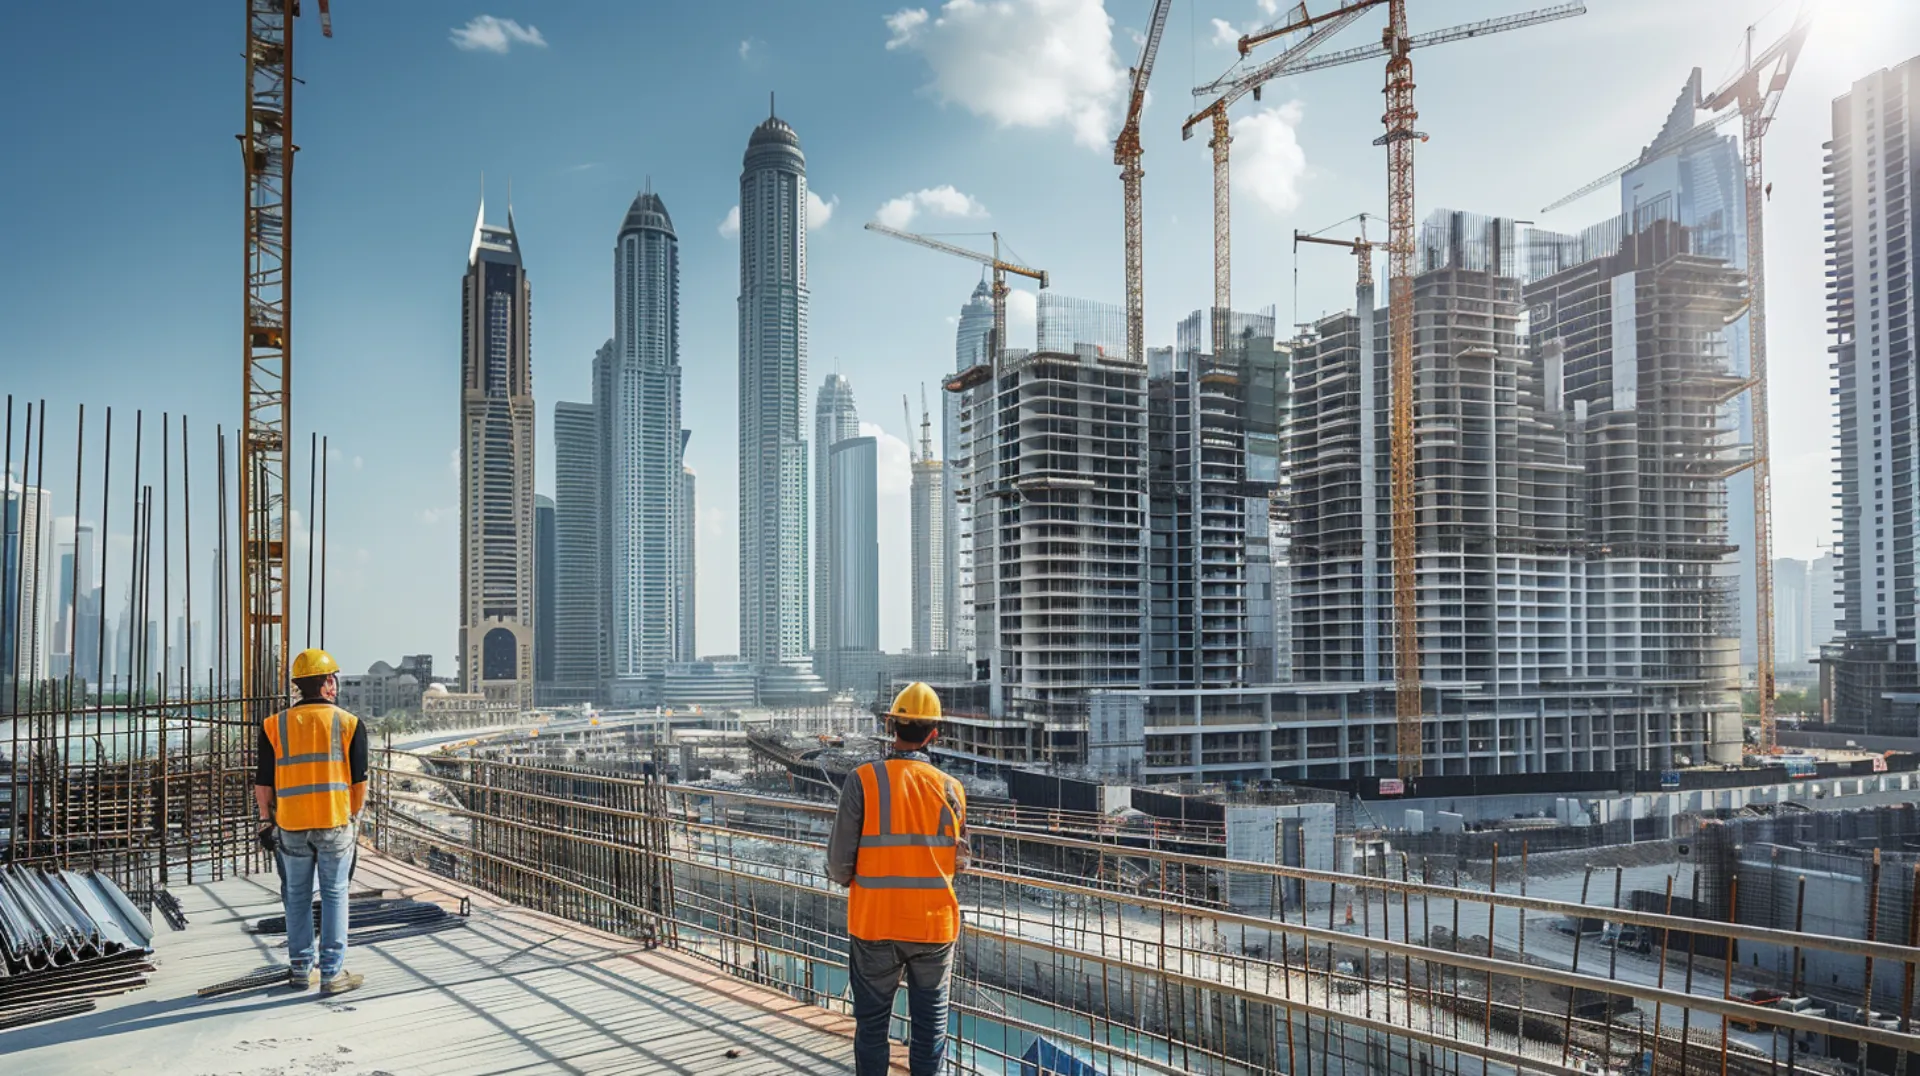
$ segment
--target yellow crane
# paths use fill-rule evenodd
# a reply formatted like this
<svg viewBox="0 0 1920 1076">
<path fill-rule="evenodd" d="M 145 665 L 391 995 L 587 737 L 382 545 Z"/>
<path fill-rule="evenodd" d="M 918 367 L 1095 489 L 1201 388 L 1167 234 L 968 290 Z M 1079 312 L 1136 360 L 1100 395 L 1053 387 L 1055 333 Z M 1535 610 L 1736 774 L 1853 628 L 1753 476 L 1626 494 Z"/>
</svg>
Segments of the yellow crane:
<svg viewBox="0 0 1920 1076">
<path fill-rule="evenodd" d="M 1762 151 L 1764 138 L 1811 26 L 1809 6 L 1803 4 L 1796 22 L 1784 37 L 1756 55 L 1753 49 L 1753 27 L 1746 31 L 1746 61 L 1741 71 L 1710 96 L 1697 101 L 1702 110 L 1715 113 L 1736 105 L 1742 118 L 1742 145 L 1746 183 L 1745 200 L 1749 275 L 1750 399 L 1752 413 L 1756 599 L 1755 626 L 1760 752 L 1771 753 L 1776 746 L 1775 701 L 1774 609 L 1772 571 L 1770 444 L 1768 410 L 1764 219 L 1765 186 Z"/>
<path fill-rule="evenodd" d="M 1282 73 L 1296 74 L 1366 59 L 1386 58 L 1384 133 L 1375 143 L 1388 149 L 1390 390 L 1391 394 L 1390 449 L 1398 773 L 1404 779 L 1421 775 L 1424 719 L 1418 637 L 1413 343 L 1415 234 L 1414 144 L 1428 137 L 1417 131 L 1411 49 L 1490 34 L 1584 14 L 1584 3 L 1574 2 L 1419 35 L 1409 33 L 1405 0 L 1356 0 L 1319 16 L 1307 15 L 1304 3 L 1285 24 L 1239 39 L 1241 56 L 1260 44 L 1292 33 L 1313 31 L 1286 51 L 1292 55 L 1331 27 L 1343 27 L 1360 13 L 1385 6 L 1389 22 L 1378 43 L 1316 57 L 1297 56 Z M 1225 192 L 1219 175 L 1221 150 L 1216 150 L 1216 197 Z M 1225 130 L 1223 111 L 1216 119 L 1216 135 Z"/>
<path fill-rule="evenodd" d="M 287 494 L 291 356 L 292 168 L 297 145 L 292 140 L 294 27 L 300 0 L 247 0 L 245 130 L 236 136 L 241 144 L 244 175 L 243 420 L 240 432 L 240 609 L 242 636 L 242 689 L 261 717 L 286 687 L 280 664 L 286 660 L 290 625 L 287 562 L 289 527 Z M 318 0 L 322 35 L 332 37 L 329 0 Z"/>
<path fill-rule="evenodd" d="M 1132 82 L 1127 114 L 1115 142 L 1115 164 L 1121 166 L 1125 242 L 1127 359 L 1131 362 L 1144 365 L 1144 315 L 1143 230 L 1141 205 L 1142 155 L 1139 128 L 1147 87 L 1172 0 L 1156 0 L 1142 47 L 1141 58 L 1131 71 Z"/>
<path fill-rule="evenodd" d="M 1367 214 L 1358 214 L 1360 235 L 1351 240 L 1328 238 L 1295 230 L 1293 234 L 1294 248 L 1296 252 L 1300 243 L 1328 245 L 1346 249 L 1355 255 L 1358 263 L 1357 295 L 1369 295 L 1373 286 L 1371 263 L 1373 250 L 1378 245 L 1366 239 L 1366 228 Z M 1357 316 L 1368 316 L 1370 310 L 1356 309 Z"/>
<path fill-rule="evenodd" d="M 1635 168 L 1682 151 L 1713 135 L 1718 127 L 1737 116 L 1742 122 L 1749 303 L 1750 368 L 1746 384 L 1752 411 L 1753 451 L 1748 465 L 1753 473 L 1756 677 L 1758 700 L 1758 751 L 1768 755 L 1776 749 L 1773 569 L 1765 270 L 1764 205 L 1768 191 L 1764 178 L 1762 150 L 1766 134 L 1811 27 L 1811 6 L 1803 3 L 1791 28 L 1770 46 L 1754 53 L 1754 26 L 1747 27 L 1741 68 L 1711 95 L 1702 91 L 1697 68 L 1691 78 L 1695 109 L 1716 114 L 1673 140 L 1648 148 L 1633 161 L 1549 205 L 1543 212 L 1552 211 L 1603 189 Z"/>
<path fill-rule="evenodd" d="M 984 380 L 997 370 L 1005 344 L 1006 327 L 1005 301 L 1008 291 L 1005 276 L 1010 273 L 1036 280 L 1042 289 L 1049 287 L 1050 279 L 1047 272 L 1003 260 L 999 254 L 1000 240 L 997 232 L 991 233 L 994 249 L 991 254 L 974 251 L 925 236 L 890 227 L 877 222 L 867 222 L 864 229 L 988 266 L 992 273 L 991 294 L 993 321 L 987 362 L 960 373 L 945 386 L 949 391 L 961 391 Z"/>
<path fill-rule="evenodd" d="M 1294 70 L 1322 43 L 1359 17 L 1360 10 L 1338 12 L 1312 33 L 1292 45 L 1280 55 L 1242 73 L 1237 69 L 1205 86 L 1194 88 L 1195 95 L 1220 94 L 1213 102 L 1189 117 L 1182 126 L 1182 140 L 1190 140 L 1195 126 L 1210 121 L 1212 136 L 1208 144 L 1213 153 L 1213 277 L 1214 289 L 1212 327 L 1215 352 L 1220 351 L 1229 334 L 1226 322 L 1231 306 L 1231 253 L 1230 130 L 1227 110 L 1235 102 L 1251 92 L 1257 101 L 1264 83 Z M 1304 13 L 1304 6 L 1295 10 Z"/>
</svg>

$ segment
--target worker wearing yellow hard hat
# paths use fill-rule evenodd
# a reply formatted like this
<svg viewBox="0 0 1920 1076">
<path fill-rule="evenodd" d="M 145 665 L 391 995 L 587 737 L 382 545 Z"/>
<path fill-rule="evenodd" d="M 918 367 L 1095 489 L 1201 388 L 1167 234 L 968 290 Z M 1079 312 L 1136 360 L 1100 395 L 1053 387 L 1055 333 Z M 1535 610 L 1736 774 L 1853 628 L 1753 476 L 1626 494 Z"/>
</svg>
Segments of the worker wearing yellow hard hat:
<svg viewBox="0 0 1920 1076">
<path fill-rule="evenodd" d="M 828 847 L 827 874 L 848 889 L 849 963 L 856 1024 L 855 1067 L 857 1076 L 879 1076 L 889 1070 L 887 1035 L 896 993 L 903 976 L 908 987 L 910 1069 L 914 1076 L 932 1076 L 942 1068 L 946 1049 L 949 983 L 960 915 L 953 879 L 967 865 L 966 798 L 960 783 L 934 766 L 927 749 L 937 738 L 943 710 L 935 690 L 917 681 L 900 691 L 885 715 L 893 740 L 884 758 L 858 766 L 843 781 L 839 806 Z"/>
<path fill-rule="evenodd" d="M 255 791 L 263 847 L 277 854 L 288 933 L 289 987 L 303 991 L 317 982 L 325 995 L 341 993 L 361 985 L 362 977 L 345 969 L 348 887 L 357 839 L 357 823 L 366 801 L 369 764 L 366 727 L 356 716 L 337 706 L 339 665 L 325 649 L 302 650 L 291 663 L 291 679 L 301 698 L 294 705 L 263 720 L 258 734 Z M 311 909 L 316 885 L 322 897 L 318 952 Z"/>
</svg>

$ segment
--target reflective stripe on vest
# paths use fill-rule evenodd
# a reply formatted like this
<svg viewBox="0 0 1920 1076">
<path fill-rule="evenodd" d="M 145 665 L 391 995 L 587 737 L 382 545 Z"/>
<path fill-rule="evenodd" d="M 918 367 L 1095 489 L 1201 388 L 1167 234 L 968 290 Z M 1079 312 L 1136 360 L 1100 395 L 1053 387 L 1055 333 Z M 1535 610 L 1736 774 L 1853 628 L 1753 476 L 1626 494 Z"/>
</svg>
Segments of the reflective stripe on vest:
<svg viewBox="0 0 1920 1076">
<path fill-rule="evenodd" d="M 960 830 L 964 822 L 964 793 L 956 782 L 927 762 L 895 758 L 858 766 L 847 779 L 860 781 L 863 802 L 863 822 L 855 874 L 849 893 L 849 933 L 864 940 L 945 943 L 957 938 L 960 911 L 953 887 Z"/>
<path fill-rule="evenodd" d="M 327 829 L 345 825 L 349 821 L 351 778 L 349 746 L 358 718 L 326 703 L 303 703 L 266 719 L 265 730 L 274 753 L 276 824 L 287 830 Z"/>
</svg>

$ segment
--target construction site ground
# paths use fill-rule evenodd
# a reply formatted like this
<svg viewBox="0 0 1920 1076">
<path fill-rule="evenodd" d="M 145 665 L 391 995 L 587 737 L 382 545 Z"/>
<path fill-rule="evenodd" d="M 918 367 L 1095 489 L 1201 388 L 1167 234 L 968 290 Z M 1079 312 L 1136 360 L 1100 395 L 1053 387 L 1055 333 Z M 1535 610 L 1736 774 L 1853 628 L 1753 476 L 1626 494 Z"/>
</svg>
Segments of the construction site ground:
<svg viewBox="0 0 1920 1076">
<path fill-rule="evenodd" d="M 183 932 L 160 925 L 154 941 L 156 972 L 147 988 L 101 1001 L 97 1011 L 0 1034 L 0 1069 L 12 1076 L 79 1073 L 186 1073 L 228 1076 L 362 1076 L 531 1072 L 620 1073 L 698 1072 L 704 1076 L 851 1072 L 851 1019 L 739 981 L 703 962 L 473 894 L 467 926 L 352 949 L 348 966 L 367 977 L 361 989 L 331 998 L 278 985 L 202 999 L 198 989 L 285 963 L 284 936 L 248 934 L 247 925 L 280 913 L 276 879 L 269 874 L 176 889 L 189 921 Z M 363 850 L 353 887 L 456 905 L 460 896 L 445 880 Z M 904 1050 L 897 1049 L 895 1070 L 905 1073 Z"/>
</svg>

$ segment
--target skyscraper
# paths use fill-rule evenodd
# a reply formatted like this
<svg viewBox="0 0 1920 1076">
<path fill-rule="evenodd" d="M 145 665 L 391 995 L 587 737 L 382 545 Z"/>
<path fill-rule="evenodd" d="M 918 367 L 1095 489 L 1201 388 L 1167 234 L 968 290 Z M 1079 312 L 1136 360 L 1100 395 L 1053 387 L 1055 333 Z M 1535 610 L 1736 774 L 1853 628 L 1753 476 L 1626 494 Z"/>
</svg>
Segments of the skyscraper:
<svg viewBox="0 0 1920 1076">
<path fill-rule="evenodd" d="M 878 645 L 877 441 L 874 437 L 853 437 L 840 440 L 831 447 L 828 460 L 831 505 L 824 542 L 831 562 L 831 589 L 822 595 L 831 605 L 826 621 L 827 637 L 817 650 L 828 655 L 829 685 L 837 690 L 853 686 L 842 672 L 845 656 L 855 652 L 876 652 Z"/>
<path fill-rule="evenodd" d="M 48 676 L 48 654 L 51 637 L 47 615 L 53 530 L 50 492 L 0 475 L 0 489 L 4 489 L 4 524 L 0 529 L 0 630 L 0 677 L 10 683 L 35 681 Z"/>
<path fill-rule="evenodd" d="M 912 461 L 910 495 L 911 643 L 913 653 L 947 652 L 949 648 L 947 601 L 951 573 L 948 569 L 945 505 L 945 465 L 932 454 L 928 417 L 924 414 L 918 457 Z"/>
<path fill-rule="evenodd" d="M 1775 558 L 1774 563 L 1775 610 L 1775 659 L 1778 666 L 1804 666 L 1809 659 L 1812 616 L 1809 562 L 1792 558 Z"/>
<path fill-rule="evenodd" d="M 1644 222 L 1649 216 L 1672 220 L 1690 229 L 1693 251 L 1721 259 L 1744 273 L 1747 263 L 1744 167 L 1737 140 L 1731 134 L 1695 134 L 1701 72 L 1695 68 L 1646 154 L 1652 160 L 1623 174 L 1619 188 L 1622 220 Z M 1755 544 L 1752 471 L 1743 470 L 1726 479 L 1729 542 L 1739 549 L 1723 571 L 1738 578 L 1736 603 L 1739 611 L 1741 663 L 1750 667 L 1757 662 Z M 1751 361 L 1749 319 L 1744 311 L 1726 327 L 1725 342 L 1730 368 L 1740 377 L 1749 375 Z M 1724 405 L 1741 445 L 1752 443 L 1751 398 L 1742 392 Z"/>
<path fill-rule="evenodd" d="M 460 680 L 464 691 L 483 693 L 491 700 L 531 707 L 534 657 L 534 405 L 530 361 L 530 289 L 510 211 L 505 228 L 487 225 L 482 204 L 474 229 L 463 286 L 461 440 Z"/>
<path fill-rule="evenodd" d="M 843 440 L 858 436 L 859 424 L 854 395 L 849 381 L 837 373 L 830 373 L 823 380 L 816 397 L 814 416 L 814 491 L 813 617 L 810 643 L 815 652 L 829 652 L 833 647 L 829 622 L 833 615 L 834 587 L 833 562 L 828 539 L 834 492 L 828 465 L 833 446 Z"/>
<path fill-rule="evenodd" d="M 683 472 L 678 325 L 678 247 L 672 223 L 661 198 L 649 189 L 635 197 L 618 231 L 615 252 L 615 329 L 612 350 L 595 379 L 605 488 L 602 548 L 605 577 L 609 702 L 636 702 L 648 678 L 660 674 L 679 652 Z"/>
<path fill-rule="evenodd" d="M 680 581 L 677 593 L 680 609 L 677 619 L 678 637 L 675 660 L 688 662 L 696 660 L 697 557 L 698 527 L 696 474 L 691 467 L 682 463 L 682 508 L 679 540 L 681 548 L 679 560 Z M 686 439 L 682 437 L 683 459 Z"/>
<path fill-rule="evenodd" d="M 1879 734 L 1913 735 L 1917 727 L 1912 695 L 1920 686 L 1920 577 L 1920 551 L 1911 521 L 1920 510 L 1920 410 L 1916 409 L 1915 378 L 1920 366 L 1920 339 L 1916 341 L 1912 188 L 1920 156 L 1909 129 L 1920 103 L 1920 56 L 1868 75 L 1833 102 L 1826 180 L 1829 301 L 1838 400 L 1841 561 L 1839 575 L 1844 643 L 1833 676 L 1832 720 L 1837 724 Z"/>
<path fill-rule="evenodd" d="M 556 504 L 550 497 L 535 494 L 536 587 L 535 592 L 535 681 L 537 689 L 543 689 L 553 682 L 555 669 L 557 567 Z"/>
<path fill-rule="evenodd" d="M 794 129 L 773 115 L 754 130 L 744 156 L 740 185 L 739 406 L 739 551 L 740 653 L 743 660 L 760 666 L 804 664 L 808 647 L 809 609 L 808 580 L 807 451 L 803 428 L 807 345 L 807 193 L 804 155 Z"/>
<path fill-rule="evenodd" d="M 971 454 L 965 439 L 966 424 L 962 420 L 965 401 L 961 393 L 943 392 L 942 444 L 943 492 L 946 556 L 946 592 L 944 602 L 947 621 L 948 649 L 966 654 L 975 650 L 971 590 L 971 501 L 961 499 L 966 462 Z M 990 286 L 984 276 L 959 314 L 955 350 L 955 373 L 987 361 L 987 348 L 994 320 Z"/>
<path fill-rule="evenodd" d="M 556 688 L 579 701 L 599 698 L 602 641 L 601 620 L 603 589 L 600 584 L 601 516 L 600 444 L 595 410 L 590 404 L 562 402 L 555 405 L 553 422 L 556 482 L 555 513 L 555 627 L 554 679 Z M 611 350 L 611 341 L 600 350 L 604 354 Z"/>
</svg>

